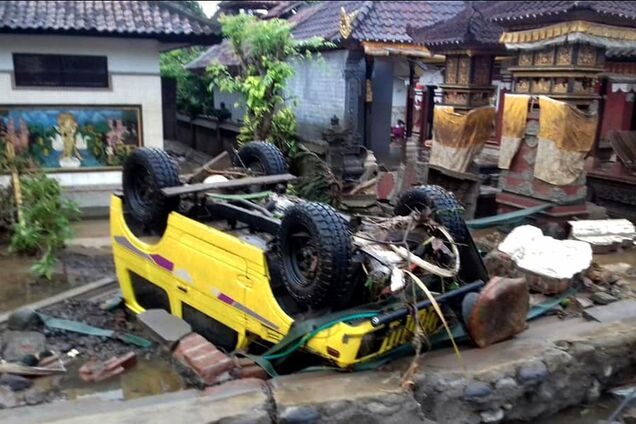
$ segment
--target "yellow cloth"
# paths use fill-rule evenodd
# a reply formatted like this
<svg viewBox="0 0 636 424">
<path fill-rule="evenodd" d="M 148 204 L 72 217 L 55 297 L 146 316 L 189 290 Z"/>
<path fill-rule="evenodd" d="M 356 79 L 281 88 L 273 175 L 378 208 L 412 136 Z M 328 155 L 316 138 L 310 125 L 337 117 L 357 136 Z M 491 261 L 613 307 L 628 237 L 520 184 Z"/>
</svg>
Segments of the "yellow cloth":
<svg viewBox="0 0 636 424">
<path fill-rule="evenodd" d="M 430 163 L 441 167 L 459 172 L 466 172 L 475 156 L 481 149 L 493 131 L 495 120 L 495 108 L 488 106 L 474 109 L 465 114 L 455 113 L 452 107 L 444 106 L 438 106 L 434 107 L 433 141 L 431 151 Z"/>
<path fill-rule="evenodd" d="M 509 169 L 511 163 L 518 150 L 526 128 L 527 115 L 530 96 L 526 95 L 518 95 L 506 94 L 504 100 L 504 105 L 502 119 L 502 135 L 500 149 L 498 166 L 502 169 Z"/>
<path fill-rule="evenodd" d="M 560 185 L 572 184 L 581 174 L 584 168 L 584 159 L 594 144 L 598 119 L 596 115 L 588 115 L 580 111 L 574 106 L 542 95 L 539 99 L 540 110 L 538 144 L 534 173 L 535 177 L 551 184 Z"/>
</svg>

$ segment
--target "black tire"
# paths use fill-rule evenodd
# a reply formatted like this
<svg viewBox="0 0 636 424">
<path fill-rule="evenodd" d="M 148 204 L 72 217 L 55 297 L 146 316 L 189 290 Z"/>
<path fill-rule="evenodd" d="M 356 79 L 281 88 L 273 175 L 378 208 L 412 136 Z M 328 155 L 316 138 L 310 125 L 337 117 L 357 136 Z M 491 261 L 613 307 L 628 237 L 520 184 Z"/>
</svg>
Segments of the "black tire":
<svg viewBox="0 0 636 424">
<path fill-rule="evenodd" d="M 456 242 L 460 244 L 459 248 L 461 265 L 459 277 L 462 282 L 469 283 L 479 279 L 488 282 L 488 274 L 478 250 L 466 225 L 462 214 L 463 208 L 452 193 L 439 186 L 433 185 L 424 185 L 408 189 L 401 195 L 394 210 L 395 215 L 406 216 L 413 211 L 428 207 L 432 211 L 434 219 L 446 228 Z"/>
<path fill-rule="evenodd" d="M 284 174 L 288 172 L 288 168 L 282 153 L 276 146 L 270 143 L 262 141 L 253 141 L 245 144 L 239 149 L 238 154 L 237 165 L 268 175 Z"/>
<path fill-rule="evenodd" d="M 413 211 L 420 210 L 427 207 L 432 211 L 434 219 L 446 228 L 457 242 L 464 243 L 470 235 L 466 226 L 461 212 L 463 208 L 455 198 L 453 194 L 438 186 L 432 185 L 425 185 L 407 189 L 400 197 L 394 209 L 396 215 L 404 216 L 408 215 Z"/>
<path fill-rule="evenodd" d="M 284 284 L 293 298 L 304 305 L 316 308 L 327 306 L 336 306 L 347 301 L 346 297 L 351 295 L 355 281 L 351 278 L 352 264 L 352 245 L 351 234 L 347 225 L 334 209 L 321 203 L 307 202 L 293 206 L 287 210 L 282 220 L 279 232 L 281 275 Z"/>
<path fill-rule="evenodd" d="M 165 230 L 168 214 L 179 207 L 179 197 L 169 198 L 163 196 L 160 190 L 169 187 L 179 186 L 180 184 L 177 166 L 165 152 L 156 148 L 138 148 L 127 159 L 124 165 L 122 177 L 126 212 L 130 213 L 133 219 L 149 230 L 161 233 Z"/>
</svg>

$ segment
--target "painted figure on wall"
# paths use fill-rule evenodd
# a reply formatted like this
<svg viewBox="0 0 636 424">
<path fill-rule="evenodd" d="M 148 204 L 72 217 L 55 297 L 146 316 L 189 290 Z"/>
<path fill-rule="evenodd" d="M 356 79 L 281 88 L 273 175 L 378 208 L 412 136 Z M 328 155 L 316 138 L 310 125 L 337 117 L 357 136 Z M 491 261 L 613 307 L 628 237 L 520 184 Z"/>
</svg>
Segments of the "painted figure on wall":
<svg viewBox="0 0 636 424">
<path fill-rule="evenodd" d="M 63 152 L 59 162 L 60 167 L 65 168 L 76 168 L 81 166 L 81 162 L 83 159 L 79 149 L 86 149 L 86 142 L 83 136 L 77 132 L 78 126 L 73 117 L 70 113 L 61 113 L 57 119 L 58 126 L 55 126 L 56 133 L 52 141 L 53 149 Z"/>
<path fill-rule="evenodd" d="M 10 137 L 4 137 L 15 146 L 16 150 L 44 168 L 60 168 L 65 169 L 112 166 L 121 166 L 128 155 L 137 147 L 141 145 L 140 134 L 140 107 L 122 107 L 106 106 L 100 107 L 78 106 L 51 107 L 47 106 L 0 106 L 0 126 Z"/>
<path fill-rule="evenodd" d="M 25 122 L 20 119 L 17 130 L 14 120 L 9 120 L 6 126 L 6 131 L 3 132 L 5 140 L 12 145 L 14 150 L 15 154 L 21 154 L 28 150 L 29 142 L 29 132 Z"/>
</svg>

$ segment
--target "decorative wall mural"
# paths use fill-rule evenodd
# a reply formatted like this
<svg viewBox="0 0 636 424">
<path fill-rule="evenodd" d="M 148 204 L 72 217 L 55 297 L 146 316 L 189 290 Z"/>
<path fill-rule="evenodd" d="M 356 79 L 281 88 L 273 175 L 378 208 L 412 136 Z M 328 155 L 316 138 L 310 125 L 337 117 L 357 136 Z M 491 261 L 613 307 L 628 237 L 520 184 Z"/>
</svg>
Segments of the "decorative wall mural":
<svg viewBox="0 0 636 424">
<path fill-rule="evenodd" d="M 0 142 L 8 142 L 13 144 L 17 154 L 25 155 L 43 168 L 54 168 L 69 169 L 120 166 L 128 155 L 137 147 L 142 145 L 141 118 L 141 109 L 137 106 L 0 106 Z"/>
</svg>

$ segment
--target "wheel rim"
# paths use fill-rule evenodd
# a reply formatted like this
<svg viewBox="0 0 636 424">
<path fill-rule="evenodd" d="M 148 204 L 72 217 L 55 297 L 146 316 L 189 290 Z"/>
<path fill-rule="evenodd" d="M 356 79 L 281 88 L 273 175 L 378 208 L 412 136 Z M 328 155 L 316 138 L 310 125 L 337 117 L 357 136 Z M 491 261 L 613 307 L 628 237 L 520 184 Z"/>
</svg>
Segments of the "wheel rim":
<svg viewBox="0 0 636 424">
<path fill-rule="evenodd" d="M 293 273 L 295 274 L 297 283 L 302 287 L 307 287 L 316 276 L 318 267 L 319 253 L 316 243 L 308 232 L 304 229 L 299 229 L 291 234 L 289 242 L 289 260 Z"/>
</svg>

